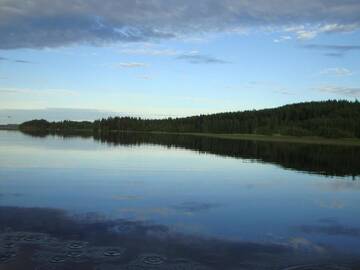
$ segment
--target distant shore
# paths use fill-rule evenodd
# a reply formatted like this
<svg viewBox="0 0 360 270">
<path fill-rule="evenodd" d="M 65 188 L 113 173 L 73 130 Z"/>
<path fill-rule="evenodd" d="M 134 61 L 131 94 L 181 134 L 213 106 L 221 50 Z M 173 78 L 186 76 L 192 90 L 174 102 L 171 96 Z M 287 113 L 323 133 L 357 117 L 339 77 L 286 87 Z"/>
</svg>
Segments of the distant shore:
<svg viewBox="0 0 360 270">
<path fill-rule="evenodd" d="M 116 116 L 92 121 L 78 121 L 68 120 L 53 122 L 43 119 L 36 119 L 24 122 L 18 127 L 22 130 L 31 132 L 35 130 L 56 132 L 61 130 L 73 133 L 77 130 L 90 130 L 96 133 L 110 133 L 122 131 L 143 132 L 170 134 L 179 134 L 238 140 L 249 140 L 296 143 L 360 146 L 360 101 L 328 100 L 326 101 L 315 101 L 290 104 L 274 108 L 257 110 L 226 112 L 175 118 L 150 119 L 137 117 L 124 116 L 120 117 Z"/>
</svg>

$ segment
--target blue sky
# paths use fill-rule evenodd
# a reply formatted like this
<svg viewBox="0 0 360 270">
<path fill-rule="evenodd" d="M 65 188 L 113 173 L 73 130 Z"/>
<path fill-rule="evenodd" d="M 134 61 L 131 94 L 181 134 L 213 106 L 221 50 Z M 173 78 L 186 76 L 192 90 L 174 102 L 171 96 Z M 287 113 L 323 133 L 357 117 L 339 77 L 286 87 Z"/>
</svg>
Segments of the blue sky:
<svg viewBox="0 0 360 270">
<path fill-rule="evenodd" d="M 310 2 L 291 0 L 252 1 L 232 0 L 219 1 L 203 0 L 198 2 L 174 0 L 141 1 L 85 0 L 70 1 L 31 0 L 26 3 L 19 0 L 2 0 L 0 4 L 0 89 L 0 123 L 15 123 L 35 118 L 46 118 L 50 120 L 73 119 L 78 120 L 93 119 L 110 115 L 131 115 L 149 117 L 183 116 L 204 113 L 257 109 L 310 100 L 341 99 L 354 100 L 360 97 L 360 1 L 317 0 Z"/>
</svg>

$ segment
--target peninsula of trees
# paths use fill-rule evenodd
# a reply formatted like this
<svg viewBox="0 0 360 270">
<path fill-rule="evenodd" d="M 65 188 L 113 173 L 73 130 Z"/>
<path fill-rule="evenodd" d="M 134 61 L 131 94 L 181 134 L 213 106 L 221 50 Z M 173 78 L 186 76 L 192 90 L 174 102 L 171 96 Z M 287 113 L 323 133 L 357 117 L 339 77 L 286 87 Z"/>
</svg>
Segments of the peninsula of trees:
<svg viewBox="0 0 360 270">
<path fill-rule="evenodd" d="M 146 132 L 150 131 L 165 132 L 188 133 L 243 134 L 281 135 L 290 136 L 313 136 L 329 138 L 360 138 L 360 101 L 330 100 L 329 101 L 313 102 L 307 102 L 287 105 L 276 108 L 236 112 L 229 112 L 180 118 L 152 119 L 143 119 L 135 117 L 110 117 L 106 119 L 97 120 L 93 122 L 87 121 L 72 121 L 50 122 L 43 120 L 34 120 L 26 122 L 20 125 L 19 129 L 29 131 L 34 130 L 63 131 L 86 130 L 90 130 L 103 133 L 118 131 L 133 131 Z"/>
</svg>

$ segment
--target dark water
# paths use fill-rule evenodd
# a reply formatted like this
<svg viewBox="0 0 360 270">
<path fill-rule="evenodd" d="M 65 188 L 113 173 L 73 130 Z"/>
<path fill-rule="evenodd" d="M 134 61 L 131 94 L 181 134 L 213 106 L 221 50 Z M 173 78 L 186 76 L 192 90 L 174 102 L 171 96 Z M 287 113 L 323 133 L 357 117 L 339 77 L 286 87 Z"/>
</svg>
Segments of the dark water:
<svg viewBox="0 0 360 270">
<path fill-rule="evenodd" d="M 54 135 L 0 131 L 0 269 L 227 269 L 331 269 L 360 269 L 360 147 L 348 147 L 223 140 L 189 136 L 124 133 L 99 136 L 70 134 Z"/>
</svg>

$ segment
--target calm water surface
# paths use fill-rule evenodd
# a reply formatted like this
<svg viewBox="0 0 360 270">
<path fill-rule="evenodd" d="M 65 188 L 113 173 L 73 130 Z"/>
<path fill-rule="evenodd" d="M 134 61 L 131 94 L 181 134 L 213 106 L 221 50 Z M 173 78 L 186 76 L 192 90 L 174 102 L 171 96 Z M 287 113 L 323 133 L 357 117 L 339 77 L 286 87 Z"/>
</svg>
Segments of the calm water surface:
<svg viewBox="0 0 360 270">
<path fill-rule="evenodd" d="M 360 243 L 360 147 L 325 146 L 224 140 L 187 136 L 176 136 L 127 133 L 102 136 L 84 135 L 80 136 L 35 134 L 0 131 L 0 261 L 0 269 L 344 269 L 359 269 Z"/>
</svg>

